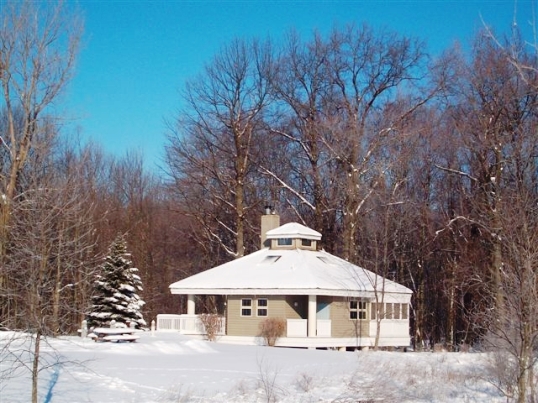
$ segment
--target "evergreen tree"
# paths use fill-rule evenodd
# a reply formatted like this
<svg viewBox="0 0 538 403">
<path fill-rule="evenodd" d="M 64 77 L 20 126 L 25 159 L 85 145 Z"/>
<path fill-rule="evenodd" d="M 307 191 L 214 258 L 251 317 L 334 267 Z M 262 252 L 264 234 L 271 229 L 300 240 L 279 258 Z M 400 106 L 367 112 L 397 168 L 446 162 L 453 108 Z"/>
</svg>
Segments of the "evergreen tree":
<svg viewBox="0 0 538 403">
<path fill-rule="evenodd" d="M 146 323 L 141 312 L 141 308 L 145 303 L 137 293 L 143 290 L 141 278 L 137 275 L 138 269 L 132 267 L 132 262 L 128 253 L 126 243 L 123 236 L 118 236 L 111 246 L 94 284 L 94 292 L 91 310 L 88 316 L 88 326 L 95 327 L 110 326 L 112 321 L 125 325 L 134 323 L 138 327 L 145 327 Z"/>
</svg>

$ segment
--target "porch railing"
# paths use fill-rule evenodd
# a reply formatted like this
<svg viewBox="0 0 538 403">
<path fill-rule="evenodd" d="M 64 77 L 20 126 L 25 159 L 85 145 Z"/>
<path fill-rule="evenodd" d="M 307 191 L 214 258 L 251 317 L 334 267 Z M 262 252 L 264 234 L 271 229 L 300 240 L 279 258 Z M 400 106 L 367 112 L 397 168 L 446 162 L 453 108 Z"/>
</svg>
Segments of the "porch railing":
<svg viewBox="0 0 538 403">
<path fill-rule="evenodd" d="M 184 314 L 180 315 L 172 314 L 159 314 L 157 317 L 157 331 L 173 331 L 188 335 L 202 335 L 206 334 L 203 323 L 198 315 L 188 315 Z M 220 331 L 216 334 L 225 335 L 225 320 L 223 317 Z"/>
<path fill-rule="evenodd" d="M 307 320 L 299 319 L 287 319 L 287 337 L 307 337 Z"/>
<path fill-rule="evenodd" d="M 190 315 L 184 314 L 180 315 L 172 314 L 159 314 L 157 317 L 157 331 L 172 332 L 179 332 L 188 335 L 202 335 L 206 334 L 204 327 L 199 315 Z M 287 319 L 287 337 L 307 337 L 307 327 L 308 321 L 305 319 Z M 317 337 L 331 337 L 331 321 L 318 319 L 316 333 Z M 218 335 L 225 335 L 225 319 L 222 317 L 222 324 Z"/>
<path fill-rule="evenodd" d="M 287 319 L 287 337 L 307 337 L 307 331 L 308 321 L 305 319 Z M 319 319 L 317 321 L 316 337 L 331 337 L 331 320 L 323 320 Z"/>
</svg>

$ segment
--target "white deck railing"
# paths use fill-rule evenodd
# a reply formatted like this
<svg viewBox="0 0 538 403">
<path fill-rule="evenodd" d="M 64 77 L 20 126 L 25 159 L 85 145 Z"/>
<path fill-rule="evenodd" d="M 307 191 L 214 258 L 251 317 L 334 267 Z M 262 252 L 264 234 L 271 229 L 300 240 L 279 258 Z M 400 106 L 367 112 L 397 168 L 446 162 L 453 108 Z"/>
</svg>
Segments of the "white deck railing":
<svg viewBox="0 0 538 403">
<path fill-rule="evenodd" d="M 198 315 L 190 315 L 184 314 L 180 315 L 172 314 L 159 314 L 157 317 L 157 331 L 162 331 L 179 332 L 188 335 L 202 335 L 206 334 L 203 324 Z M 305 319 L 287 319 L 287 337 L 307 337 L 307 327 L 308 321 Z M 323 320 L 317 319 L 317 337 L 331 337 L 331 320 Z M 225 319 L 222 318 L 221 330 L 217 333 L 220 335 L 225 335 Z"/>
<path fill-rule="evenodd" d="M 317 322 L 317 337 L 331 337 L 331 320 L 326 320 L 318 319 Z"/>
<path fill-rule="evenodd" d="M 188 335 L 202 335 L 206 334 L 203 324 L 198 315 L 188 315 L 184 314 L 180 315 L 170 314 L 159 314 L 157 317 L 157 331 L 176 331 Z M 224 336 L 225 333 L 225 319 L 222 318 L 221 330 L 217 333 Z"/>
<path fill-rule="evenodd" d="M 287 319 L 287 337 L 307 337 L 307 320 L 301 319 Z"/>
<path fill-rule="evenodd" d="M 382 319 L 380 327 L 380 334 L 384 337 L 409 337 L 409 324 L 408 320 L 404 319 Z M 375 336 L 377 332 L 377 324 L 376 320 L 370 320 L 370 335 Z"/>
<path fill-rule="evenodd" d="M 179 331 L 180 327 L 180 315 L 168 314 L 158 314 L 157 317 L 156 329 L 159 331 Z"/>
<path fill-rule="evenodd" d="M 287 337 L 307 337 L 307 329 L 308 321 L 305 319 L 287 319 Z M 331 320 L 324 320 L 318 319 L 317 322 L 316 337 L 331 337 Z"/>
</svg>

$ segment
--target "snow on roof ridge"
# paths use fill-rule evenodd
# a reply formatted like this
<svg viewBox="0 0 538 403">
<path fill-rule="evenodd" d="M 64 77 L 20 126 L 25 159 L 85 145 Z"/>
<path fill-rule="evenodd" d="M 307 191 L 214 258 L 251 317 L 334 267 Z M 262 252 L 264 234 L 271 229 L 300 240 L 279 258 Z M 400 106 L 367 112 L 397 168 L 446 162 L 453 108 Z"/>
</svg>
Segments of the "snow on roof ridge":
<svg viewBox="0 0 538 403">
<path fill-rule="evenodd" d="M 296 222 L 291 222 L 266 232 L 267 239 L 290 238 L 300 238 L 304 239 L 321 240 L 322 234 L 310 228 Z"/>
</svg>

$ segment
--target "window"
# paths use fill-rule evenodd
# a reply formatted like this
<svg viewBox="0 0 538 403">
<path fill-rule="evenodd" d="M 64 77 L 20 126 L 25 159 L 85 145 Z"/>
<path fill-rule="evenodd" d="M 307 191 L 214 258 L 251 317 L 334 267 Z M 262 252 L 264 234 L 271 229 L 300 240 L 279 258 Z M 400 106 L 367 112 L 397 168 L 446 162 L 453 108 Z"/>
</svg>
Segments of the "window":
<svg viewBox="0 0 538 403">
<path fill-rule="evenodd" d="M 302 246 L 308 247 L 311 247 L 312 243 L 313 242 L 309 239 L 303 239 L 301 240 Z"/>
<path fill-rule="evenodd" d="M 290 238 L 279 238 L 278 241 L 278 245 L 281 246 L 291 246 L 292 244 L 292 239 Z"/>
<path fill-rule="evenodd" d="M 408 304 L 402 304 L 402 312 L 401 319 L 408 319 Z"/>
<path fill-rule="evenodd" d="M 259 316 L 263 317 L 268 316 L 268 300 L 266 299 L 258 299 L 257 302 L 257 316 Z"/>
<path fill-rule="evenodd" d="M 388 303 L 386 304 L 385 315 L 385 319 L 393 319 L 393 305 L 392 303 Z"/>
<path fill-rule="evenodd" d="M 364 301 L 351 300 L 350 302 L 349 300 L 349 305 L 350 319 L 355 320 L 359 319 L 361 320 L 366 319 L 366 302 Z"/>
<path fill-rule="evenodd" d="M 241 299 L 241 316 L 252 316 L 252 300 L 250 299 Z"/>
<path fill-rule="evenodd" d="M 402 304 L 396 303 L 394 304 L 393 317 L 395 319 L 400 319 L 401 305 Z"/>
<path fill-rule="evenodd" d="M 371 303 L 371 316 L 370 316 L 372 320 L 376 320 L 377 319 L 377 315 L 378 305 L 377 303 Z"/>
<path fill-rule="evenodd" d="M 371 303 L 371 319 L 374 320 L 378 318 L 381 319 L 385 319 L 408 320 L 408 304 L 398 303 L 385 303 L 387 304 L 379 303 Z"/>
</svg>

